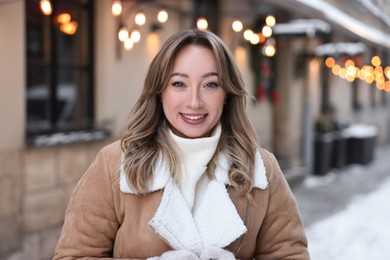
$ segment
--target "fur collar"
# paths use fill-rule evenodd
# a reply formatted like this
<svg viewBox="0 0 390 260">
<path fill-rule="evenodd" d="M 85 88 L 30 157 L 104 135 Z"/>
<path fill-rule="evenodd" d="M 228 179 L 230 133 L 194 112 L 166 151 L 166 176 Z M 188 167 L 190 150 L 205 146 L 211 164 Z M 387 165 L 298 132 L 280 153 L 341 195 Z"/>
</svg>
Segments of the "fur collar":
<svg viewBox="0 0 390 260">
<path fill-rule="evenodd" d="M 174 249 L 187 249 L 199 254 L 206 248 L 213 247 L 225 248 L 248 230 L 245 226 L 229 196 L 226 185 L 231 185 L 228 177 L 228 173 L 231 163 L 225 156 L 220 156 L 219 161 L 215 173 L 215 179 L 210 181 L 201 200 L 197 211 L 193 213 L 187 203 L 178 186 L 170 176 L 169 170 L 166 163 L 159 157 L 155 165 L 154 178 L 149 187 L 149 191 L 152 192 L 163 188 L 164 190 L 161 202 L 156 212 L 149 225 L 156 233 Z M 256 156 L 254 184 L 254 188 L 262 189 L 266 189 L 268 185 L 264 164 L 259 151 L 257 151 Z M 121 164 L 120 183 L 120 190 L 125 193 L 136 194 L 127 183 L 123 167 Z"/>
<path fill-rule="evenodd" d="M 148 191 L 153 192 L 162 189 L 167 185 L 168 181 L 172 179 L 170 173 L 168 165 L 163 159 L 162 155 L 158 156 L 158 157 L 154 167 L 154 177 L 150 183 Z M 268 181 L 266 175 L 265 167 L 259 151 L 257 151 L 256 154 L 253 188 L 266 189 L 268 185 Z M 216 181 L 220 182 L 226 185 L 231 185 L 228 176 L 228 171 L 230 167 L 231 163 L 225 155 L 220 155 L 218 161 L 215 173 L 215 177 Z M 122 153 L 121 163 L 120 170 L 120 188 L 123 193 L 128 193 L 135 194 L 135 192 L 130 186 L 127 181 L 123 166 L 123 162 L 124 154 Z"/>
</svg>

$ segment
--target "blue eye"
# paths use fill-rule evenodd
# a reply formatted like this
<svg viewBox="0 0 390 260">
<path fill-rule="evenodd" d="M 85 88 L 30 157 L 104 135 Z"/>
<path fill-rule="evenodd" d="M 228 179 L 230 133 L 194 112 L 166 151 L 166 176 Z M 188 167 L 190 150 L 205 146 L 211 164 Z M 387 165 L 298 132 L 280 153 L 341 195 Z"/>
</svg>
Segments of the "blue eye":
<svg viewBox="0 0 390 260">
<path fill-rule="evenodd" d="M 210 88 L 216 88 L 220 85 L 218 83 L 214 82 L 210 82 L 206 84 L 205 87 Z"/>
<path fill-rule="evenodd" d="M 172 86 L 181 88 L 186 86 L 185 85 L 183 82 L 174 82 L 173 81 Z"/>
</svg>

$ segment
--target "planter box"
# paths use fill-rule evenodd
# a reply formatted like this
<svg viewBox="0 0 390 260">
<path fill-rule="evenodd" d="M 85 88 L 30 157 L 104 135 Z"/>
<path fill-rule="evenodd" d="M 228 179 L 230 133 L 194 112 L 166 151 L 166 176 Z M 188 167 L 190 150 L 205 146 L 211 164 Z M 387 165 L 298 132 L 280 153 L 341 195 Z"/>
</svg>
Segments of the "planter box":
<svg viewBox="0 0 390 260">
<path fill-rule="evenodd" d="M 331 168 L 331 164 L 333 148 L 333 141 L 334 135 L 331 133 L 326 133 L 324 134 L 317 134 L 315 138 L 314 146 L 314 157 L 313 174 L 316 175 L 324 175 L 329 172 Z"/>
<path fill-rule="evenodd" d="M 347 163 L 350 164 L 364 164 L 362 165 L 369 164 L 374 158 L 374 152 L 376 144 L 377 134 L 377 130 L 375 126 L 361 125 L 354 125 L 346 129 L 345 133 L 347 137 Z"/>
</svg>

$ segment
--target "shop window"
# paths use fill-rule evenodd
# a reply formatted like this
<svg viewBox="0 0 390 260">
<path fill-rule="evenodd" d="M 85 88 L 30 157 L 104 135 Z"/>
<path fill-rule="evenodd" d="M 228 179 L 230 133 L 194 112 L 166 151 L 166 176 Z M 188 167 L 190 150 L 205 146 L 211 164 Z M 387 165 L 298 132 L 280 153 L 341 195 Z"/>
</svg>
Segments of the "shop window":
<svg viewBox="0 0 390 260">
<path fill-rule="evenodd" d="M 51 0 L 52 10 L 50 14 L 44 14 L 40 7 L 40 0 L 27 0 L 25 5 L 26 19 L 26 46 L 27 64 L 26 73 L 27 77 L 26 98 L 26 136 L 28 141 L 43 135 L 47 136 L 58 133 L 66 133 L 78 131 L 92 130 L 94 121 L 93 60 L 93 0 Z"/>
</svg>

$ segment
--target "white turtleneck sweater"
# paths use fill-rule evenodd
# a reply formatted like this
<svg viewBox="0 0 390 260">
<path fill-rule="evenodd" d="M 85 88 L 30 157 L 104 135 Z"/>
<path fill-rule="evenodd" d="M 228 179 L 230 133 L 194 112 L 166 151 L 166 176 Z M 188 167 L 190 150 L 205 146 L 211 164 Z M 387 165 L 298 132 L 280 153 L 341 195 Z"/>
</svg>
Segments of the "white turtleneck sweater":
<svg viewBox="0 0 390 260">
<path fill-rule="evenodd" d="M 206 188 L 209 182 L 209 180 L 205 172 L 208 164 L 215 152 L 221 135 L 221 126 L 218 124 L 210 137 L 190 139 L 177 136 L 170 130 L 170 134 L 173 140 L 176 144 L 180 153 L 180 157 L 182 166 L 178 182 L 179 187 L 190 208 L 194 213 L 200 200 L 201 200 L 203 192 Z"/>
</svg>

